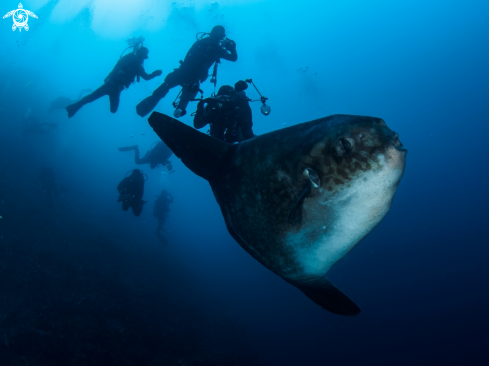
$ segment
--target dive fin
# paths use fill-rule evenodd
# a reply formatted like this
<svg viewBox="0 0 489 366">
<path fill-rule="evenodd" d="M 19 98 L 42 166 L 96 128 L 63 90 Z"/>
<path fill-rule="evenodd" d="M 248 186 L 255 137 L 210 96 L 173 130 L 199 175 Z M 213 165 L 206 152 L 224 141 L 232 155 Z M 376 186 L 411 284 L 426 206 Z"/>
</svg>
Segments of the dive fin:
<svg viewBox="0 0 489 366">
<path fill-rule="evenodd" d="M 136 107 L 137 114 L 141 117 L 144 117 L 154 109 L 158 103 L 160 99 L 157 98 L 152 95 L 142 100 Z"/>
<path fill-rule="evenodd" d="M 361 311 L 359 307 L 355 303 L 339 290 L 327 279 L 324 277 L 318 281 L 310 282 L 292 282 L 292 284 L 298 288 L 307 296 L 317 304 L 321 306 L 322 308 L 338 315 L 351 316 L 358 315 Z"/>
<path fill-rule="evenodd" d="M 161 244 L 166 247 L 167 245 L 168 247 L 168 241 L 158 232 L 156 232 L 157 237 Z"/>
<path fill-rule="evenodd" d="M 302 216 L 303 204 L 305 199 L 310 193 L 312 184 L 309 182 L 307 182 L 302 191 L 299 197 L 291 209 L 288 216 L 288 222 L 293 225 L 302 223 Z"/>
<path fill-rule="evenodd" d="M 67 106 L 65 109 L 68 113 L 68 118 L 72 118 L 83 105 L 79 101 Z"/>
<path fill-rule="evenodd" d="M 186 166 L 196 174 L 209 181 L 211 181 L 218 176 L 219 172 L 236 149 L 236 145 L 226 143 L 202 133 L 173 118 L 158 112 L 153 112 L 148 120 L 150 125 L 161 139 Z"/>
</svg>

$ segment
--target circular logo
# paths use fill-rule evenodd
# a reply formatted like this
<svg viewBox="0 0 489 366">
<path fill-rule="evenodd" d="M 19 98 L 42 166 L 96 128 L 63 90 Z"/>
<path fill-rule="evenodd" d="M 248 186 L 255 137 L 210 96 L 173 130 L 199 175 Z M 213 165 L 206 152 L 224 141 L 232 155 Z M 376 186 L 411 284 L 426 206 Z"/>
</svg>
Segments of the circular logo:
<svg viewBox="0 0 489 366">
<path fill-rule="evenodd" d="M 25 26 L 27 24 L 28 20 L 28 13 L 23 9 L 18 9 L 14 12 L 13 17 L 13 21 L 16 27 L 21 28 Z"/>
</svg>

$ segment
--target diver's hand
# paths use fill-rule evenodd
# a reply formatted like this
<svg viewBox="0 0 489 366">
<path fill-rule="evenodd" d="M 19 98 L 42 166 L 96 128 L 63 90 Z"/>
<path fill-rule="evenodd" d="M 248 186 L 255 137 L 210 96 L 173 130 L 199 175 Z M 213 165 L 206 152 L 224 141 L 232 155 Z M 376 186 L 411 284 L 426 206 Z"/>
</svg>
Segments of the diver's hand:
<svg viewBox="0 0 489 366">
<path fill-rule="evenodd" d="M 153 77 L 154 77 L 162 75 L 162 70 L 156 70 L 152 73 Z"/>
</svg>

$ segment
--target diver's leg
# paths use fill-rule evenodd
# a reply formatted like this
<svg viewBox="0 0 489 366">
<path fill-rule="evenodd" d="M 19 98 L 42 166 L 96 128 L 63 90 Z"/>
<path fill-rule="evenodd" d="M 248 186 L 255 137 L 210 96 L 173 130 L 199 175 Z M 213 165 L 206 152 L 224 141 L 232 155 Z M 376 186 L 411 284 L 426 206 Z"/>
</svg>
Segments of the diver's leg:
<svg viewBox="0 0 489 366">
<path fill-rule="evenodd" d="M 121 152 L 130 151 L 137 149 L 138 149 L 138 145 L 133 145 L 135 146 L 121 147 L 117 149 Z"/>
<path fill-rule="evenodd" d="M 139 164 L 145 164 L 149 163 L 149 159 L 150 151 L 147 152 L 143 158 L 140 158 L 139 148 L 136 145 L 135 154 L 135 164 L 141 165 Z"/>
<path fill-rule="evenodd" d="M 256 137 L 255 136 L 252 130 L 252 123 L 246 122 L 244 122 L 238 125 L 241 130 L 241 133 L 244 139 L 244 140 L 248 140 L 254 137 Z"/>
<path fill-rule="evenodd" d="M 111 87 L 109 83 L 105 83 L 97 89 L 92 93 L 87 95 L 78 101 L 66 107 L 68 114 L 69 118 L 73 117 L 80 108 L 86 104 L 90 103 L 102 97 L 103 96 L 108 95 L 111 91 Z"/>
<path fill-rule="evenodd" d="M 137 218 L 142 212 L 144 203 L 146 203 L 146 201 L 140 200 L 139 201 L 133 202 L 131 206 L 132 208 L 133 213 Z"/>
<path fill-rule="evenodd" d="M 135 153 L 134 160 L 135 158 L 135 163 L 138 164 L 140 164 L 140 158 L 139 149 L 137 145 L 135 149 L 134 148 Z"/>
<path fill-rule="evenodd" d="M 157 232 L 161 231 L 163 227 L 164 222 L 165 221 L 161 219 L 161 216 L 159 217 L 158 218 Z"/>
<path fill-rule="evenodd" d="M 115 113 L 117 112 L 120 101 L 120 95 L 122 90 L 119 90 L 119 88 L 115 89 L 109 94 L 110 105 L 110 109 L 111 113 Z"/>
<path fill-rule="evenodd" d="M 182 93 L 176 109 L 180 109 L 182 112 L 185 112 L 188 105 L 191 100 L 195 98 L 199 90 L 199 88 L 200 84 L 198 82 L 189 87 L 185 87 L 182 89 Z M 184 113 L 180 115 L 182 116 L 186 114 Z"/>
<path fill-rule="evenodd" d="M 87 95 L 81 99 L 77 103 L 87 104 L 92 102 L 102 97 L 103 96 L 108 95 L 112 90 L 113 84 L 109 83 L 105 83 L 93 92 Z"/>
<path fill-rule="evenodd" d="M 157 231 L 156 233 L 157 237 L 161 244 L 163 244 L 165 247 L 168 246 L 168 243 L 166 239 Z"/>
<path fill-rule="evenodd" d="M 125 199 L 122 203 L 122 209 L 123 211 L 127 211 L 128 210 L 130 206 L 130 202 L 126 200 Z"/>
<path fill-rule="evenodd" d="M 175 70 L 167 75 L 164 82 L 156 89 L 153 91 L 152 95 L 142 100 L 136 107 L 137 114 L 142 117 L 146 116 L 149 113 L 153 110 L 161 99 L 165 97 L 169 90 L 181 84 L 180 70 Z"/>
</svg>

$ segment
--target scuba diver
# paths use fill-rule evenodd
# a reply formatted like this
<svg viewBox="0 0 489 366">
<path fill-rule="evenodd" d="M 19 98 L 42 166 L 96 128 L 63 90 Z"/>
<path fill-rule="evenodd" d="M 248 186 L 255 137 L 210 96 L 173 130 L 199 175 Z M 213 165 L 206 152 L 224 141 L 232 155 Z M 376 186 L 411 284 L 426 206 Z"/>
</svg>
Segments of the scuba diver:
<svg viewBox="0 0 489 366">
<path fill-rule="evenodd" d="M 161 235 L 160 231 L 163 230 L 163 226 L 170 210 L 169 205 L 173 203 L 173 199 L 172 195 L 167 192 L 164 188 L 161 193 L 155 201 L 153 211 L 153 216 L 158 219 L 158 223 L 156 231 L 156 235 L 157 235 L 160 242 L 166 246 L 167 242 L 165 238 Z"/>
<path fill-rule="evenodd" d="M 252 112 L 249 104 L 250 100 L 244 93 L 248 86 L 245 81 L 240 80 L 236 83 L 234 88 L 229 85 L 225 85 L 221 86 L 216 96 L 199 101 L 194 118 L 194 128 L 199 129 L 210 123 L 210 135 L 215 138 L 228 143 L 240 142 L 255 137 L 252 128 Z"/>
<path fill-rule="evenodd" d="M 58 127 L 58 125 L 54 123 L 40 123 L 36 118 L 31 116 L 31 110 L 29 107 L 26 112 L 22 118 L 23 129 L 22 130 L 24 134 L 43 134 L 48 133 L 52 131 Z"/>
<path fill-rule="evenodd" d="M 168 160 L 172 154 L 172 152 L 166 145 L 163 141 L 160 141 L 151 149 L 147 151 L 143 158 L 140 158 L 140 155 L 138 145 L 131 146 L 127 147 L 122 147 L 118 148 L 120 152 L 129 151 L 135 151 L 135 155 L 134 159 L 136 164 L 150 164 L 150 168 L 153 169 L 160 165 L 166 166 L 169 172 L 172 170 L 172 163 Z"/>
<path fill-rule="evenodd" d="M 119 105 L 121 92 L 125 88 L 127 89 L 137 78 L 138 83 L 141 77 L 145 80 L 150 80 L 162 74 L 162 70 L 154 70 L 151 74 L 147 74 L 143 66 L 144 59 L 148 59 L 149 49 L 143 46 L 141 41 L 132 46 L 131 45 L 127 48 L 133 47 L 133 52 L 121 57 L 113 69 L 105 79 L 104 84 L 93 92 L 74 103 L 67 106 L 66 109 L 69 118 L 73 117 L 81 107 L 98 99 L 105 95 L 109 95 L 110 105 L 110 112 L 116 113 Z M 145 39 L 141 37 L 142 41 Z"/>
<path fill-rule="evenodd" d="M 157 232 L 161 231 L 166 220 L 169 210 L 170 212 L 169 203 L 173 203 L 173 199 L 172 195 L 168 193 L 164 188 L 161 193 L 157 198 L 154 203 L 153 216 L 158 218 Z"/>
<path fill-rule="evenodd" d="M 66 97 L 57 97 L 51 102 L 50 107 L 47 113 L 51 113 L 56 110 L 64 110 L 67 106 L 76 102 L 77 101 Z M 85 93 L 93 92 L 92 91 L 91 89 L 82 89 L 77 99 L 81 99 L 82 95 Z"/>
<path fill-rule="evenodd" d="M 208 78 L 208 70 L 214 63 L 214 69 L 211 81 L 216 86 L 217 70 L 217 66 L 222 58 L 223 59 L 233 62 L 237 61 L 236 42 L 226 38 L 224 26 L 217 25 L 212 29 L 210 33 L 203 33 L 192 46 L 188 52 L 184 60 L 180 62 L 180 66 L 166 76 L 164 83 L 159 86 L 151 95 L 143 100 L 137 105 L 136 109 L 139 116 L 143 117 L 153 110 L 161 99 L 165 97 L 169 90 L 177 86 L 182 86 L 180 99 L 178 104 L 174 103 L 175 109 L 174 116 L 177 118 L 185 115 L 187 105 L 196 96 L 199 91 L 200 83 L 204 81 Z"/>
<path fill-rule="evenodd" d="M 122 210 L 127 211 L 131 207 L 134 215 L 137 217 L 142 213 L 143 205 L 148 201 L 143 201 L 142 199 L 144 192 L 144 184 L 145 180 L 144 176 L 140 170 L 134 169 L 129 177 L 126 176 L 119 184 L 117 187 L 118 192 L 120 194 L 117 202 L 122 202 Z"/>
<path fill-rule="evenodd" d="M 42 188 L 46 194 L 48 200 L 48 204 L 52 207 L 53 203 L 53 196 L 58 197 L 61 191 L 66 191 L 63 186 L 59 186 L 54 174 L 52 168 L 46 165 L 42 167 L 37 179 L 36 182 L 40 182 Z"/>
</svg>

